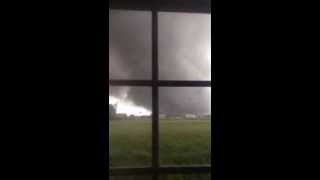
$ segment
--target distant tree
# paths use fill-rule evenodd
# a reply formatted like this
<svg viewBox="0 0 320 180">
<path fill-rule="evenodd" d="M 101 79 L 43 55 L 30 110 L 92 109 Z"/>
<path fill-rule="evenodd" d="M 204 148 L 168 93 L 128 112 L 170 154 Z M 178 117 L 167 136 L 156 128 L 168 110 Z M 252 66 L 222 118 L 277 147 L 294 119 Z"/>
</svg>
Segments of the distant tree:
<svg viewBox="0 0 320 180">
<path fill-rule="evenodd" d="M 116 115 L 116 109 L 114 105 L 109 104 L 109 120 L 114 120 Z"/>
</svg>

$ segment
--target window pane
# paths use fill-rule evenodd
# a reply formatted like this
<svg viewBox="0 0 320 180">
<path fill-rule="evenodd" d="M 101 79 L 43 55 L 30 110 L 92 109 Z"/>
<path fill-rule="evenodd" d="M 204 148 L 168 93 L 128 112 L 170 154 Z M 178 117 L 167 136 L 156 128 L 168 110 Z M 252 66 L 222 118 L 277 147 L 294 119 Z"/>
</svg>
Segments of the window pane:
<svg viewBox="0 0 320 180">
<path fill-rule="evenodd" d="M 160 112 L 159 119 L 160 117 L 160 161 L 161 165 L 181 165 L 204 164 L 210 164 L 211 156 L 211 99 L 211 88 L 169 88 L 160 88 L 159 94 Z"/>
<path fill-rule="evenodd" d="M 150 166 L 152 158 L 151 149 L 151 133 L 151 114 L 150 110 L 151 98 L 151 88 L 131 87 L 111 87 L 109 90 L 109 133 L 110 147 L 109 152 L 110 162 L 109 160 L 110 167 L 131 167 Z M 142 93 L 144 97 L 141 97 Z"/>
<path fill-rule="evenodd" d="M 160 180 L 211 180 L 211 175 L 209 174 L 180 174 L 182 175 L 178 174 L 179 175 L 173 174 L 175 175 L 160 175 Z"/>
<path fill-rule="evenodd" d="M 151 59 L 152 53 L 151 48 L 151 12 L 141 11 L 132 11 L 114 10 L 110 10 L 109 13 L 109 79 L 151 79 Z"/>
<path fill-rule="evenodd" d="M 211 15 L 203 14 L 179 13 L 159 13 L 159 75 L 161 80 L 211 80 Z"/>
</svg>

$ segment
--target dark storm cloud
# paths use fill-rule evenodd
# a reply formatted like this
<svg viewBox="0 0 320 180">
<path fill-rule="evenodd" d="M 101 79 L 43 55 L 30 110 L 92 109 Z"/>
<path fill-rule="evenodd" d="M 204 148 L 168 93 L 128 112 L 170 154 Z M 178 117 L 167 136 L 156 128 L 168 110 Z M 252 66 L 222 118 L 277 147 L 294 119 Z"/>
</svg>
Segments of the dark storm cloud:
<svg viewBox="0 0 320 180">
<path fill-rule="evenodd" d="M 134 12 L 124 13 L 120 11 L 113 11 L 109 13 L 109 57 L 109 66 L 110 78 L 120 79 L 129 78 L 140 79 L 151 78 L 151 20 L 150 14 L 145 12 L 141 13 Z"/>
<path fill-rule="evenodd" d="M 161 79 L 192 80 L 210 80 L 210 64 L 208 59 L 208 55 L 210 48 L 210 36 L 211 28 L 209 15 L 194 15 L 182 14 L 184 15 L 161 14 L 159 22 L 159 54 L 160 70 L 159 74 Z M 109 11 L 109 74 L 111 79 L 151 79 L 151 60 L 152 56 L 151 31 L 151 14 L 148 12 L 137 12 Z M 160 88 L 160 112 L 165 114 L 188 113 L 194 113 L 201 114 L 210 112 L 210 90 L 206 88 Z M 110 95 L 117 97 L 121 97 L 127 94 L 128 98 L 137 105 L 151 109 L 151 89 L 114 87 L 110 87 Z"/>
</svg>

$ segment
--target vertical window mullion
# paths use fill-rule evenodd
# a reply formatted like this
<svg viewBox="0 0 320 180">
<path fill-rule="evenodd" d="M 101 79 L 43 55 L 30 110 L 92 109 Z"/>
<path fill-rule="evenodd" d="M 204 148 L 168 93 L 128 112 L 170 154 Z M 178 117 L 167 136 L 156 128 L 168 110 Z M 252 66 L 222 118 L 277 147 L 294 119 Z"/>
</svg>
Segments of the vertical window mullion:
<svg viewBox="0 0 320 180">
<path fill-rule="evenodd" d="M 153 83 L 152 88 L 152 162 L 153 169 L 154 171 L 153 176 L 153 180 L 157 180 L 158 178 L 158 169 L 160 164 L 159 161 L 159 108 L 159 103 L 158 74 L 159 69 L 158 60 L 158 13 L 155 7 L 152 11 L 152 79 Z"/>
</svg>

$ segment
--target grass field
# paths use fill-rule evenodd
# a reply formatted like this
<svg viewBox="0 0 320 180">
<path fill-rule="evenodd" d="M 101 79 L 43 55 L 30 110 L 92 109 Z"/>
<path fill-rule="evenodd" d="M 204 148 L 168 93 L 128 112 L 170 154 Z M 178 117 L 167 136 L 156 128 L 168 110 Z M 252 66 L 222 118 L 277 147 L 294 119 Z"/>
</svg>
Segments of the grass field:
<svg viewBox="0 0 320 180">
<path fill-rule="evenodd" d="M 160 165 L 181 165 L 204 164 L 210 164 L 211 155 L 210 144 L 210 129 L 211 125 L 209 120 L 160 120 Z M 110 122 L 110 167 L 130 167 L 151 166 L 151 120 L 116 120 Z M 203 179 L 210 179 L 208 175 L 183 176 L 169 175 L 161 177 L 161 180 L 180 180 Z M 141 179 L 148 179 L 150 178 L 131 177 L 132 180 Z M 123 178 L 112 178 L 115 180 L 131 179 L 128 177 Z"/>
</svg>

